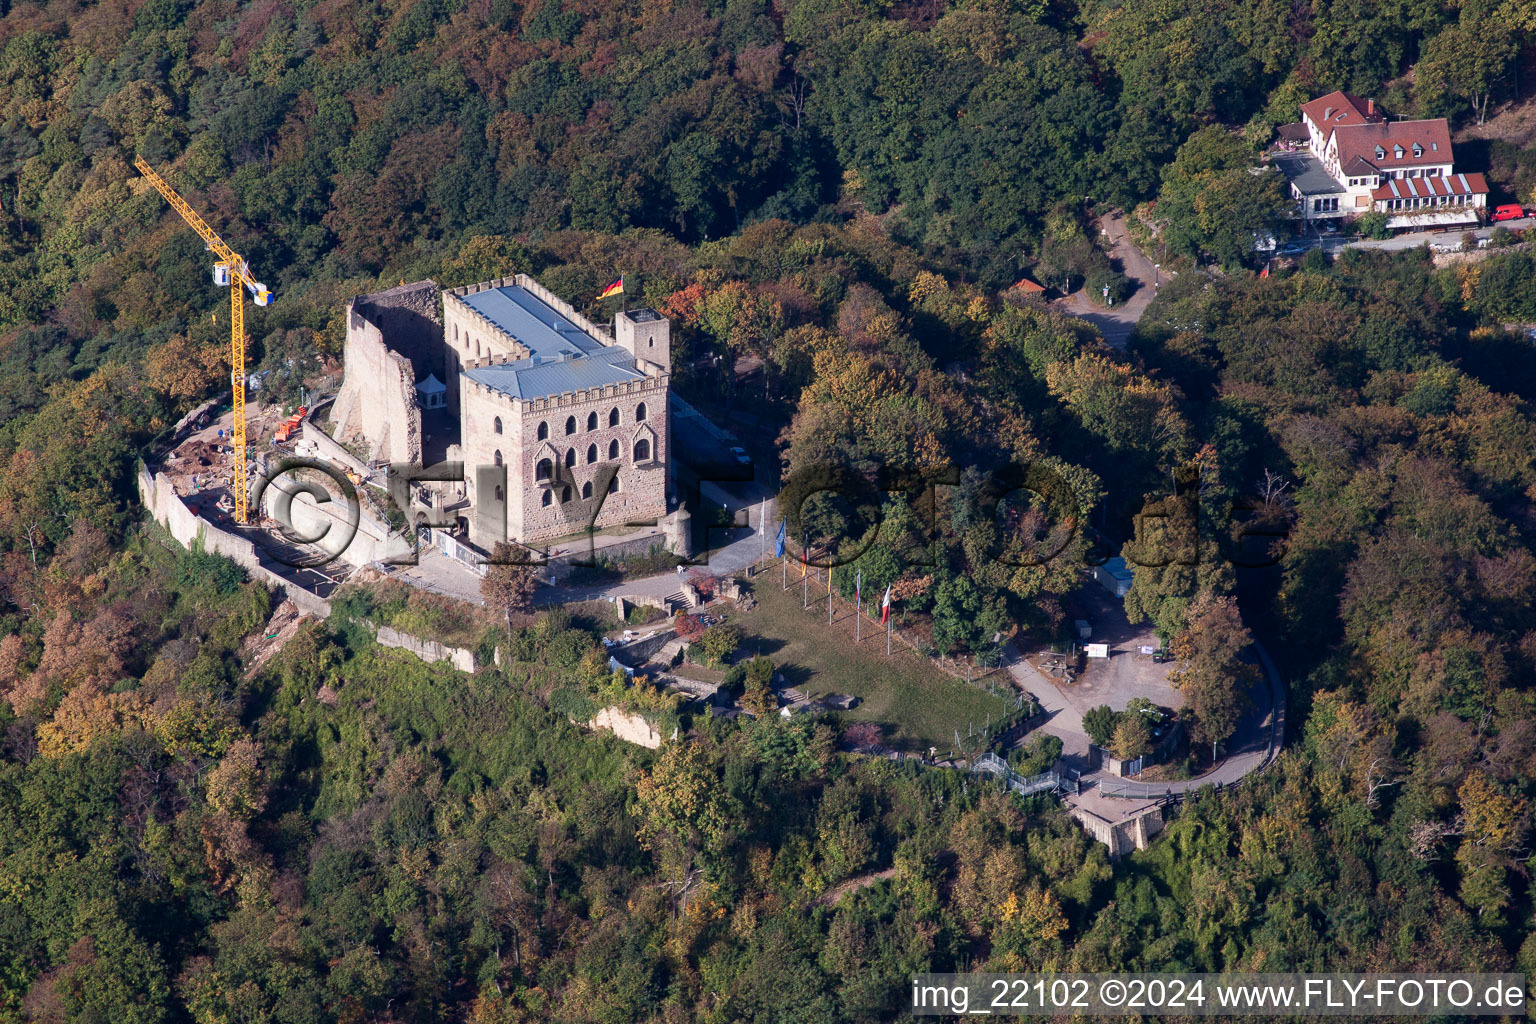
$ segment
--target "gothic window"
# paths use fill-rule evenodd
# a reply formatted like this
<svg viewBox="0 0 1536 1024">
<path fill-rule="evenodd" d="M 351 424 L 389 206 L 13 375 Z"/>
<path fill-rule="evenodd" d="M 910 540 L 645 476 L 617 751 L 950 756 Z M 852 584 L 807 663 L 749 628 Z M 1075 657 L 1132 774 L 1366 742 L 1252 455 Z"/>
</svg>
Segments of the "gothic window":
<svg viewBox="0 0 1536 1024">
<path fill-rule="evenodd" d="M 549 435 L 549 428 L 547 422 L 543 422 L 541 421 L 537 429 L 537 440 L 546 440 Z"/>
<path fill-rule="evenodd" d="M 608 489 L 609 493 L 618 493 L 620 490 L 620 483 L 619 478 L 616 474 L 610 482 Z"/>
<path fill-rule="evenodd" d="M 608 425 L 611 427 L 619 425 L 619 412 L 617 408 L 612 408 L 608 417 Z"/>
<path fill-rule="evenodd" d="M 568 467 L 574 467 L 576 464 L 576 452 L 574 448 L 572 448 L 567 451 L 565 458 L 565 465 Z"/>
<path fill-rule="evenodd" d="M 577 428 L 576 421 L 574 416 L 569 416 L 566 421 L 565 426 L 565 435 L 568 436 L 575 433 Z"/>
<path fill-rule="evenodd" d="M 494 418 L 493 425 L 493 432 L 498 435 L 503 434 L 503 422 L 499 416 Z"/>
<path fill-rule="evenodd" d="M 595 463 L 598 459 L 598 449 L 596 444 L 590 444 L 587 450 L 586 462 L 589 464 Z"/>
<path fill-rule="evenodd" d="M 616 439 L 610 442 L 608 453 L 608 458 L 611 460 L 617 460 L 619 457 L 619 443 Z"/>
<path fill-rule="evenodd" d="M 546 507 L 551 505 L 552 501 L 552 493 L 546 490 L 542 496 L 541 504 Z"/>
<path fill-rule="evenodd" d="M 645 403 L 642 402 L 637 406 L 635 416 L 636 422 L 642 422 L 646 420 L 647 416 L 647 411 Z"/>
<path fill-rule="evenodd" d="M 542 459 L 538 461 L 536 468 L 536 480 L 551 480 L 553 467 L 550 459 Z"/>
<path fill-rule="evenodd" d="M 634 461 L 638 463 L 648 461 L 650 458 L 651 451 L 650 440 L 641 437 L 634 445 Z"/>
<path fill-rule="evenodd" d="M 593 490 L 591 481 L 588 481 L 583 484 L 581 493 L 583 499 L 590 499 L 592 496 L 592 490 Z"/>
<path fill-rule="evenodd" d="M 566 486 L 562 488 L 561 501 L 562 503 L 566 503 L 570 501 L 572 497 L 572 492 L 570 486 Z"/>
<path fill-rule="evenodd" d="M 503 457 L 501 452 L 499 449 L 494 452 L 493 460 L 495 466 L 499 466 L 503 465 Z"/>
<path fill-rule="evenodd" d="M 589 413 L 587 420 L 587 430 L 592 431 L 598 429 L 598 418 L 596 412 L 594 411 Z"/>
</svg>

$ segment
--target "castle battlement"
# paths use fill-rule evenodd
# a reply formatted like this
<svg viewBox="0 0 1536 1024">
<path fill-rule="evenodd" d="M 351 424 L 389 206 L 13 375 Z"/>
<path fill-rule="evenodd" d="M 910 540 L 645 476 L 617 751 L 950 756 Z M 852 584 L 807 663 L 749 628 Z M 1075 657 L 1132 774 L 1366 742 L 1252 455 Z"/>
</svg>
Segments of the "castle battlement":
<svg viewBox="0 0 1536 1024">
<path fill-rule="evenodd" d="M 616 400 L 623 397 L 652 394 L 668 391 L 669 376 L 660 375 L 595 388 L 563 392 L 559 394 L 532 399 L 521 399 L 510 396 L 498 389 L 466 377 L 466 385 L 477 393 L 497 401 L 520 414 L 527 414 L 567 410 L 597 402 Z M 515 361 L 510 359 L 494 358 L 466 361 L 464 368 L 469 369 Z"/>
</svg>

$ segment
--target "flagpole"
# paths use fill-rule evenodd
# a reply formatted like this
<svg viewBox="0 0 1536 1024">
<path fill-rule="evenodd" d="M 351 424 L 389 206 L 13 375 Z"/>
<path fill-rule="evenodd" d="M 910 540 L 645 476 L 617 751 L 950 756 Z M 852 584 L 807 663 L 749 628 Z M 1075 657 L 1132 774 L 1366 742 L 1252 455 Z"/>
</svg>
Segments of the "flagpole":
<svg viewBox="0 0 1536 1024">
<path fill-rule="evenodd" d="M 830 627 L 833 621 L 832 583 L 832 576 L 833 570 L 829 566 L 828 573 L 828 621 Z"/>
<path fill-rule="evenodd" d="M 886 612 L 887 624 L 887 647 L 886 654 L 889 658 L 891 651 L 891 635 L 893 623 L 889 611 Z"/>
</svg>

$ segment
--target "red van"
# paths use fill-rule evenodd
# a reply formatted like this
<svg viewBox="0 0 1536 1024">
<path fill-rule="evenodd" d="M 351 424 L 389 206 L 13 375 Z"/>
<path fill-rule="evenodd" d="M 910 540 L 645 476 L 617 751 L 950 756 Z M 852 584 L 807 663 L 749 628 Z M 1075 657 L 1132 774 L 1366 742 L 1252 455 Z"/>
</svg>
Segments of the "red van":
<svg viewBox="0 0 1536 1024">
<path fill-rule="evenodd" d="M 1501 221 L 1519 219 L 1525 215 L 1522 207 L 1518 204 L 1499 205 L 1495 210 L 1491 219 L 1496 222 Z"/>
</svg>

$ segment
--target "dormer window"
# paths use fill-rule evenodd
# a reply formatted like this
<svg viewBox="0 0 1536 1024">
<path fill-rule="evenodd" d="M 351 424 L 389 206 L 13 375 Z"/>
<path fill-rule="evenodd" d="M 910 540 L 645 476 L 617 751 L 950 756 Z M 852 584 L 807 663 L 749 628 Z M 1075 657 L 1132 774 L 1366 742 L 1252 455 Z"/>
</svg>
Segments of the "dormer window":
<svg viewBox="0 0 1536 1024">
<path fill-rule="evenodd" d="M 1385 151 L 1382 146 L 1378 145 L 1375 148 L 1375 155 L 1377 159 L 1384 159 L 1385 155 Z"/>
<path fill-rule="evenodd" d="M 1403 148 L 1400 144 L 1394 146 L 1394 158 L 1399 159 L 1403 158 L 1405 152 Z"/>
<path fill-rule="evenodd" d="M 1423 156 L 1424 151 L 1421 145 L 1416 142 L 1413 146 L 1413 154 L 1415 158 L 1419 158 Z"/>
</svg>

